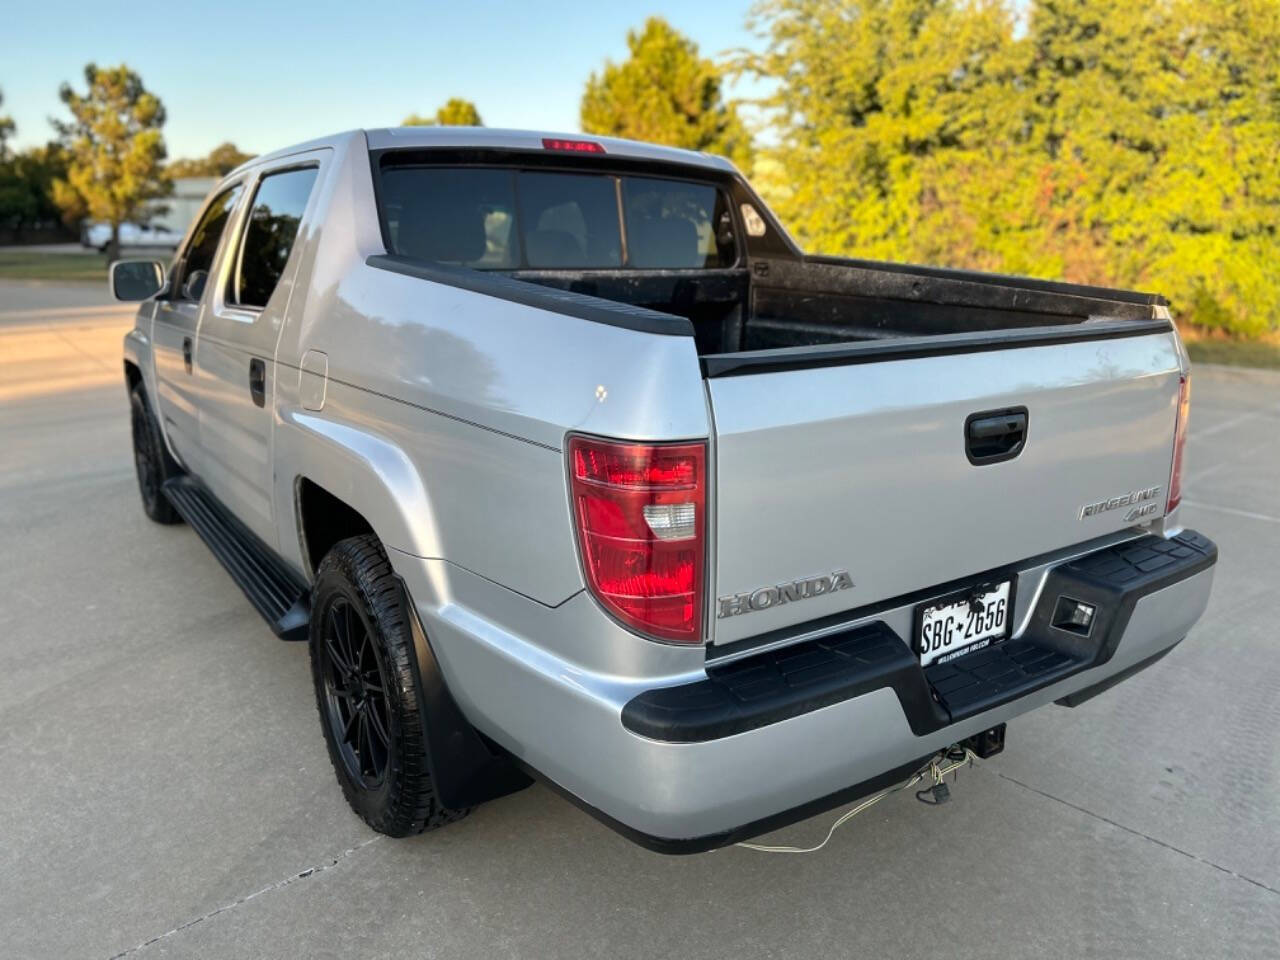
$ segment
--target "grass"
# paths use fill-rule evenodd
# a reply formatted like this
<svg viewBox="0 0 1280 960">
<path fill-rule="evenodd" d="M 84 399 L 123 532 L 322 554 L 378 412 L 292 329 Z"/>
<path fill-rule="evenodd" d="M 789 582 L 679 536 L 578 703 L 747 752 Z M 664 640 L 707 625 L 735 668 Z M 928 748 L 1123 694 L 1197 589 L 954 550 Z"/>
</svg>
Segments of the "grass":
<svg viewBox="0 0 1280 960">
<path fill-rule="evenodd" d="M 1192 339 L 1185 341 L 1192 363 L 1204 363 L 1280 370 L 1280 345 L 1265 340 L 1257 341 L 1243 341 L 1212 338 Z"/>
<path fill-rule="evenodd" d="M 0 249 L 0 279 L 37 280 L 60 282 L 90 282 L 103 283 L 106 279 L 107 259 L 105 255 L 96 253 L 53 253 L 7 249 Z"/>
</svg>

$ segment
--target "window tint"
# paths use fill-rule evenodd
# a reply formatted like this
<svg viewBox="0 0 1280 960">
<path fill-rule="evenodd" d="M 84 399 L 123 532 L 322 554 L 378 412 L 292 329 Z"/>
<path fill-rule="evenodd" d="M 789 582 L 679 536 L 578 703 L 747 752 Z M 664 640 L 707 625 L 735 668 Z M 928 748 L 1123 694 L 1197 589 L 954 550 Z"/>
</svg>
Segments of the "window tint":
<svg viewBox="0 0 1280 960">
<path fill-rule="evenodd" d="M 522 233 L 524 238 L 526 265 L 531 268 L 604 268 L 621 266 L 621 235 L 614 179 L 606 176 L 551 173 L 521 172 L 518 179 Z"/>
<path fill-rule="evenodd" d="M 381 180 L 383 207 L 393 252 L 404 256 L 480 268 L 504 269 L 518 266 L 521 260 L 514 229 L 516 209 L 513 171 L 501 169 L 405 168 L 386 169 Z"/>
<path fill-rule="evenodd" d="M 318 173 L 314 166 L 267 175 L 263 178 L 256 191 L 245 231 L 239 267 L 235 280 L 232 299 L 236 304 L 261 308 L 265 307 L 285 269 L 297 235 L 299 224 Z"/>
<path fill-rule="evenodd" d="M 389 166 L 382 170 L 380 185 L 382 212 L 392 252 L 421 260 L 492 269 L 707 268 L 729 266 L 736 262 L 733 222 L 723 192 L 711 185 L 682 181 L 595 174 L 517 170 L 489 167 Z M 619 190 L 625 210 L 626 243 L 619 220 Z"/>
<path fill-rule="evenodd" d="M 731 266 L 736 258 L 732 228 L 732 218 L 723 193 L 712 186 L 671 180 L 622 177 L 629 264 L 637 268 L 710 268 Z"/>
<path fill-rule="evenodd" d="M 237 184 L 214 199 L 205 211 L 198 224 L 187 247 L 182 275 L 182 287 L 180 293 L 183 299 L 198 300 L 202 293 L 217 250 L 218 244 L 243 186 Z"/>
</svg>

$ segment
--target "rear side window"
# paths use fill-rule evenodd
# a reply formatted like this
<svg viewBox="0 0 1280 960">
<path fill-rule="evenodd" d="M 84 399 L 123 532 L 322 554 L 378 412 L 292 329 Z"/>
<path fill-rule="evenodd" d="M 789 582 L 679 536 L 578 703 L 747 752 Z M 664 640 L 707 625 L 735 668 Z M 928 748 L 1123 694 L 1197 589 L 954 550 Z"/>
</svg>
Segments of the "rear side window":
<svg viewBox="0 0 1280 960">
<path fill-rule="evenodd" d="M 301 219 L 318 173 L 317 167 L 305 167 L 269 174 L 262 178 L 255 193 L 245 229 L 238 269 L 232 281 L 232 301 L 238 305 L 259 308 L 265 307 L 283 274 L 296 239 Z"/>
<path fill-rule="evenodd" d="M 737 260 L 732 218 L 723 192 L 713 185 L 686 181 L 586 173 L 550 172 L 489 167 L 405 166 L 384 167 L 380 182 L 381 211 L 391 251 L 404 257 L 484 269 L 701 269 L 730 266 Z"/>
<path fill-rule="evenodd" d="M 222 235 L 242 189 L 238 184 L 217 196 L 206 209 L 195 229 L 186 250 L 182 276 L 182 287 L 180 295 L 183 299 L 198 300 L 202 293 Z"/>
</svg>

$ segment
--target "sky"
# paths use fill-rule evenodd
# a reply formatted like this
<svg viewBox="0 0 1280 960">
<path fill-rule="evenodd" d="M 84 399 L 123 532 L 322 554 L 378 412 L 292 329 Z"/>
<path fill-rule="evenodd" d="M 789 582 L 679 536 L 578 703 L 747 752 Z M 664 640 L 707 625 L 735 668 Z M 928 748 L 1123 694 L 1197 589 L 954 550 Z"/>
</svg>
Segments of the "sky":
<svg viewBox="0 0 1280 960">
<path fill-rule="evenodd" d="M 84 89 L 83 65 L 127 63 L 164 102 L 168 118 L 164 131 L 170 158 L 200 156 L 227 139 L 248 153 L 258 153 L 346 129 L 396 125 L 408 113 L 430 114 L 451 95 L 474 100 L 487 126 L 578 131 L 578 106 L 587 78 L 608 59 L 625 59 L 627 30 L 657 13 L 698 43 L 704 56 L 759 44 L 744 24 L 751 0 L 645 0 L 641 3 L 539 2 L 425 2 L 333 3 L 326 0 L 242 0 L 190 5 L 142 0 L 117 5 L 98 2 L 10 2 L 0 18 L 0 90 L 5 98 L 0 113 L 10 115 L 19 127 L 12 145 L 21 148 L 45 142 L 54 134 L 47 118 L 67 114 L 56 93 L 63 81 Z M 731 92 L 749 96 L 757 91 L 747 82 Z"/>
</svg>

